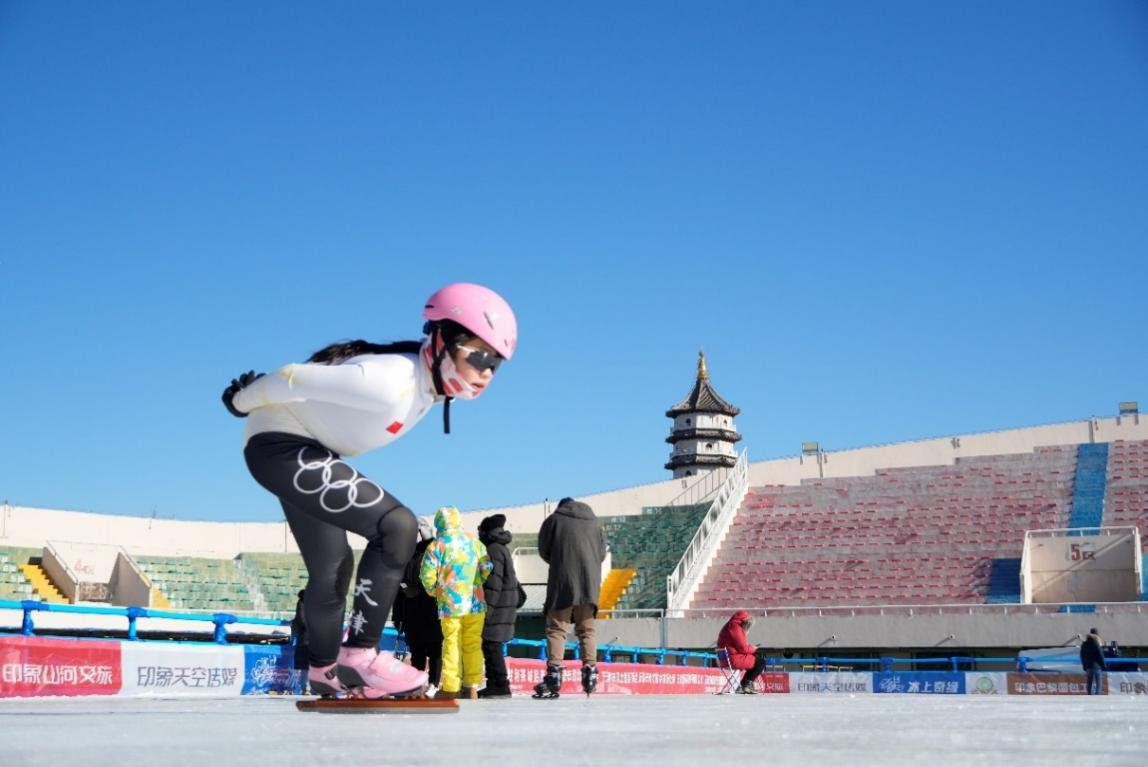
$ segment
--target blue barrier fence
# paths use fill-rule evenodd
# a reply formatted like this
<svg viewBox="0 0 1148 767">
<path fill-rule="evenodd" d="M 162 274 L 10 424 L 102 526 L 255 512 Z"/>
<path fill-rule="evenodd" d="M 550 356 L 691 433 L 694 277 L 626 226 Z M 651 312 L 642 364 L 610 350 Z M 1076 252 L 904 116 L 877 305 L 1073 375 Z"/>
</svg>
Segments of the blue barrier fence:
<svg viewBox="0 0 1148 767">
<path fill-rule="evenodd" d="M 23 614 L 20 633 L 26 636 L 35 636 L 35 614 L 40 613 L 67 613 L 124 617 L 128 641 L 147 641 L 139 636 L 137 623 L 140 618 L 186 620 L 213 624 L 213 640 L 220 644 L 229 644 L 226 627 L 239 624 L 281 627 L 289 627 L 290 620 L 243 616 L 220 612 L 211 614 L 184 612 L 138 607 L 110 607 L 49 603 L 33 600 L 14 601 L 0 600 L 0 609 L 21 610 Z M 803 668 L 812 665 L 824 672 L 836 666 L 869 666 L 880 672 L 887 672 L 906 666 L 918 668 L 933 665 L 945 667 L 954 672 L 964 670 L 960 666 L 978 663 L 1015 663 L 1018 671 L 1028 671 L 1027 664 L 1038 660 L 1023 656 L 1015 657 L 984 657 L 952 656 L 940 658 L 860 658 L 828 656 L 797 658 L 766 657 L 767 667 L 784 669 L 788 666 Z M 689 665 L 692 658 L 707 667 L 717 665 L 715 652 L 620 645 L 610 643 L 599 647 L 602 662 L 642 662 L 641 658 L 652 658 L 655 665 Z M 511 647 L 527 648 L 527 655 L 540 659 L 546 659 L 546 640 L 513 638 L 502 647 L 505 655 Z M 386 627 L 381 645 L 389 649 L 402 649 L 402 641 L 393 628 Z M 1038 659 L 1042 663 L 1055 662 L 1072 663 L 1079 662 L 1075 650 L 1071 650 L 1062 657 Z M 1148 658 L 1122 657 L 1119 662 L 1132 664 L 1148 662 Z M 576 659 L 581 657 L 577 643 L 568 641 L 566 645 Z"/>
<path fill-rule="evenodd" d="M 290 622 L 280 619 L 239 616 L 223 612 L 211 614 L 183 612 L 132 606 L 124 607 L 106 607 L 42 602 L 37 600 L 9 601 L 0 599 L 0 609 L 23 610 L 21 633 L 30 637 L 35 632 L 34 615 L 39 612 L 52 613 L 68 613 L 125 617 L 128 640 L 139 641 L 137 621 L 141 618 L 184 620 L 203 622 L 211 622 L 214 626 L 213 636 L 215 641 L 221 644 L 227 644 L 226 626 L 238 623 L 269 626 L 289 626 Z"/>
</svg>

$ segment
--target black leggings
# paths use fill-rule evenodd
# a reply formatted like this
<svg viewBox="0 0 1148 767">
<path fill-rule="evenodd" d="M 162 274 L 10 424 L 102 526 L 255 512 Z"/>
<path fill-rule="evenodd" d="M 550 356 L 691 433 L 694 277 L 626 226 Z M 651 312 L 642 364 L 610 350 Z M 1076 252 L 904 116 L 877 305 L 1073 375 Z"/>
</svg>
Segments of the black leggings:
<svg viewBox="0 0 1148 767">
<path fill-rule="evenodd" d="M 416 544 L 418 528 L 414 513 L 317 441 L 283 433 L 264 433 L 251 437 L 243 453 L 253 478 L 280 500 L 288 524 L 301 553 L 308 573 L 303 606 L 311 665 L 324 666 L 336 661 L 341 642 L 346 598 L 354 566 L 353 555 L 345 532 L 354 532 L 368 541 L 359 561 L 347 646 L 376 647 L 391 610 L 406 563 L 410 560 Z"/>
</svg>

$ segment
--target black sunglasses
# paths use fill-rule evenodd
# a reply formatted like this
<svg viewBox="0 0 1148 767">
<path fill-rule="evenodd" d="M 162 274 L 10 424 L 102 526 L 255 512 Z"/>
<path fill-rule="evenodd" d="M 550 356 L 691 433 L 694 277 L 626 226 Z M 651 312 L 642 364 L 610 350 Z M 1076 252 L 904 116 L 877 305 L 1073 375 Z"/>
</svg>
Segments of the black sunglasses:
<svg viewBox="0 0 1148 767">
<path fill-rule="evenodd" d="M 462 351 L 467 353 L 466 362 L 480 372 L 484 372 L 488 370 L 495 372 L 503 361 L 503 358 L 496 353 L 463 345 L 459 345 L 457 348 Z"/>
</svg>

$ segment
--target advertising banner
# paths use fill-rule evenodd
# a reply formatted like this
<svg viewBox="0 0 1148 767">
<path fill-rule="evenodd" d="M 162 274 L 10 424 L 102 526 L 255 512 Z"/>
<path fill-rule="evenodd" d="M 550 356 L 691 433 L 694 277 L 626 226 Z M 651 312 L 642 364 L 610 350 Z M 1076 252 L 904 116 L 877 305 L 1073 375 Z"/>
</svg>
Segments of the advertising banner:
<svg viewBox="0 0 1148 767">
<path fill-rule="evenodd" d="M 757 689 L 762 692 L 771 693 L 789 693 L 789 674 L 781 672 L 767 672 L 761 674 L 756 681 Z"/>
<path fill-rule="evenodd" d="M 247 645 L 243 647 L 245 664 L 244 680 L 242 690 L 242 694 L 290 693 L 298 690 L 304 672 L 293 668 L 294 654 L 295 648 L 291 646 L 275 645 Z"/>
<path fill-rule="evenodd" d="M 54 639 L 18 636 L 0 636 L 0 697 L 104 695 L 117 695 L 121 688 L 120 642 L 79 639 Z"/>
<path fill-rule="evenodd" d="M 790 674 L 789 689 L 790 693 L 811 694 L 844 693 L 868 693 L 873 691 L 872 684 L 873 674 L 868 672 L 855 673 L 829 672 L 801 672 Z"/>
<path fill-rule="evenodd" d="M 1148 673 L 1116 672 L 1107 673 L 1107 693 L 1113 695 L 1148 695 Z"/>
<path fill-rule="evenodd" d="M 723 689 L 724 679 L 719 669 L 682 666 L 598 662 L 599 677 L 596 694 L 682 694 L 715 693 Z M 534 685 L 541 681 L 546 667 L 545 661 L 530 659 L 506 658 L 511 690 L 516 693 L 532 693 Z M 561 694 L 582 694 L 579 661 L 567 661 L 564 665 Z"/>
<path fill-rule="evenodd" d="M 965 675 L 959 672 L 881 672 L 873 674 L 873 691 L 877 693 L 933 694 L 965 694 Z"/>
<path fill-rule="evenodd" d="M 1007 676 L 1008 680 L 1008 695 L 1087 695 L 1086 676 L 1082 673 L 1031 673 L 1009 672 Z M 1107 691 L 1102 685 L 1102 693 L 1106 695 Z"/>
<path fill-rule="evenodd" d="M 1008 672 L 965 672 L 965 689 L 967 694 L 992 695 L 1008 695 Z"/>
<path fill-rule="evenodd" d="M 123 695 L 133 697 L 227 697 L 240 695 L 244 686 L 245 674 L 244 647 L 207 644 L 128 642 L 122 645 L 123 663 Z"/>
</svg>

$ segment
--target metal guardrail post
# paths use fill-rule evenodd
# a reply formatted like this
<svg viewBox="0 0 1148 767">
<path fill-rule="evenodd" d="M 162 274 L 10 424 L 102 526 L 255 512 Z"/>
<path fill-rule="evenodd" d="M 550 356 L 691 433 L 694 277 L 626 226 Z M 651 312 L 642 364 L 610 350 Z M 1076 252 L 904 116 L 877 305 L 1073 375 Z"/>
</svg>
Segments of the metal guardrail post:
<svg viewBox="0 0 1148 767">
<path fill-rule="evenodd" d="M 237 618 L 233 615 L 225 613 L 217 613 L 212 616 L 212 621 L 215 625 L 214 634 L 214 641 L 219 644 L 227 644 L 227 634 L 224 626 L 237 622 Z"/>
<path fill-rule="evenodd" d="M 21 602 L 23 613 L 21 628 L 22 635 L 31 637 L 34 633 L 34 623 L 32 617 L 32 611 L 41 609 L 41 603 L 33 600 L 25 600 Z"/>
<path fill-rule="evenodd" d="M 140 617 L 148 617 L 148 612 L 146 608 L 135 606 L 131 606 L 126 609 L 126 615 L 128 619 L 128 639 L 131 641 L 138 641 L 137 626 L 137 619 Z"/>
</svg>

